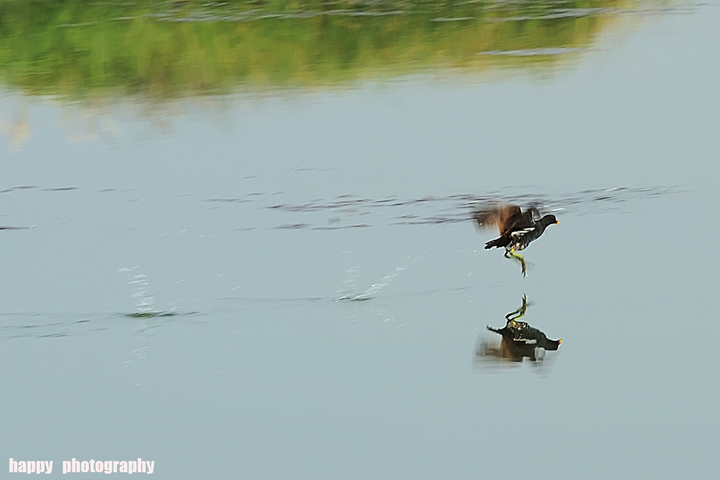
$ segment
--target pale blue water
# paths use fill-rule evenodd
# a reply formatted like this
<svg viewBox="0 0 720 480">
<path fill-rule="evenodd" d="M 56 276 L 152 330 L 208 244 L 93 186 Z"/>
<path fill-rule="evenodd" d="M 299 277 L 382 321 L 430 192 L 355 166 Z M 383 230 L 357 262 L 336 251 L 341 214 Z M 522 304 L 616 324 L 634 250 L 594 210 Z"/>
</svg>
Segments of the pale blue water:
<svg viewBox="0 0 720 480">
<path fill-rule="evenodd" d="M 166 132 L 132 115 L 116 115 L 113 138 L 69 142 L 71 129 L 81 121 L 58 103 L 8 96 L 0 107 L 5 119 L 23 104 L 33 130 L 21 149 L 2 155 L 0 225 L 27 228 L 0 231 L 3 271 L 0 304 L 0 377 L 5 387 L 0 448 L 6 458 L 55 461 L 55 477 L 63 460 L 153 459 L 158 478 L 454 478 L 710 478 L 717 469 L 716 432 L 719 426 L 716 339 L 720 330 L 712 315 L 719 265 L 712 246 L 719 230 L 711 215 L 718 202 L 718 141 L 720 10 L 715 2 L 683 11 L 641 16 L 639 28 L 606 37 L 574 64 L 543 78 L 521 75 L 493 78 L 418 76 L 342 90 L 262 98 L 229 97 L 226 110 L 193 110 L 167 118 Z M 472 202 L 489 198 L 542 202 L 561 219 L 524 253 L 532 268 L 523 280 L 517 264 L 481 247 L 494 232 L 478 232 L 468 218 Z M 485 325 L 500 327 L 525 293 L 532 303 L 524 319 L 564 343 L 542 363 L 489 368 L 474 357 L 479 338 L 494 339 Z M 151 310 L 175 315 L 140 318 L 127 315 Z"/>
</svg>

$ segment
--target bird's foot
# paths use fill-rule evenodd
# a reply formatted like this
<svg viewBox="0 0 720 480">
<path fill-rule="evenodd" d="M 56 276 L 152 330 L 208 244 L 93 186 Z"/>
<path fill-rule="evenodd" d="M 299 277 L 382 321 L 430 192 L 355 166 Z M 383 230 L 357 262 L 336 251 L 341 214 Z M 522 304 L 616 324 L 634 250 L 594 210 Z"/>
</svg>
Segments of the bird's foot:
<svg viewBox="0 0 720 480">
<path fill-rule="evenodd" d="M 520 254 L 515 253 L 514 249 L 510 249 L 512 250 L 506 250 L 505 257 L 508 258 L 513 258 L 519 261 L 521 265 L 521 269 L 523 277 L 527 277 L 527 265 L 525 260 L 523 256 Z"/>
</svg>

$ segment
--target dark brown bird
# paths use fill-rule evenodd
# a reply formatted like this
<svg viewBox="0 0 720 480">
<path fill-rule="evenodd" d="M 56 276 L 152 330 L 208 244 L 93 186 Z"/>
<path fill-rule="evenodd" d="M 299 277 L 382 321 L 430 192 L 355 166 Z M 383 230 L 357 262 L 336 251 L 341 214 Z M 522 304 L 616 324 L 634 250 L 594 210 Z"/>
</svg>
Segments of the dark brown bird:
<svg viewBox="0 0 720 480">
<path fill-rule="evenodd" d="M 539 238 L 544 232 L 548 225 L 560 223 L 552 213 L 541 217 L 537 208 L 529 208 L 524 213 L 518 205 L 505 205 L 501 204 L 490 208 L 482 208 L 475 210 L 472 214 L 473 218 L 479 227 L 488 227 L 497 226 L 500 237 L 486 242 L 485 249 L 505 247 L 505 257 L 514 257 L 522 263 L 522 275 L 526 275 L 526 266 L 523 256 L 514 252 L 524 250 L 533 241 Z"/>
</svg>

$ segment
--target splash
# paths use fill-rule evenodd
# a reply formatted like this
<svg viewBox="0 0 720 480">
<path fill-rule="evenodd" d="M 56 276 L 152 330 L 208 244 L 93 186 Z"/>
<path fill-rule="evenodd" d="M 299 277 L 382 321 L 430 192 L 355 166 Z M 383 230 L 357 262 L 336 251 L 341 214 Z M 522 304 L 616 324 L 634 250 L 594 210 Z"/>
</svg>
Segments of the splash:
<svg viewBox="0 0 720 480">
<path fill-rule="evenodd" d="M 136 312 L 129 315 L 144 318 L 152 316 L 155 312 L 155 299 L 149 292 L 149 281 L 147 275 L 141 273 L 131 274 L 139 268 L 137 265 L 132 267 L 124 267 L 119 269 L 120 272 L 129 274 L 128 284 L 135 290 L 131 295 L 135 304 Z"/>
<path fill-rule="evenodd" d="M 384 288 L 392 283 L 405 268 L 404 266 L 399 266 L 387 274 L 377 283 L 373 284 L 364 291 L 358 294 L 345 294 L 340 296 L 335 299 L 337 301 L 366 301 L 373 298 Z M 346 280 L 346 285 L 356 285 L 355 281 L 359 275 L 359 267 L 352 267 L 348 270 L 351 275 L 349 280 Z"/>
</svg>

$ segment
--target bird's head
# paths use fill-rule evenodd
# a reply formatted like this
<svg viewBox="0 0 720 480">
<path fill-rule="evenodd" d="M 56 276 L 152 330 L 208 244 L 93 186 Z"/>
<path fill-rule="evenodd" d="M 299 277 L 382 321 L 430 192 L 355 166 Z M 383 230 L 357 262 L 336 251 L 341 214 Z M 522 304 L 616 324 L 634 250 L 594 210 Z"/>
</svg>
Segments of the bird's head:
<svg viewBox="0 0 720 480">
<path fill-rule="evenodd" d="M 550 214 L 549 215 L 545 215 L 541 220 L 545 225 L 555 224 L 559 224 L 560 223 L 554 215 Z"/>
<path fill-rule="evenodd" d="M 546 350 L 554 351 L 557 350 L 562 342 L 562 338 L 558 340 L 548 340 L 546 347 L 545 345 Z"/>
</svg>

